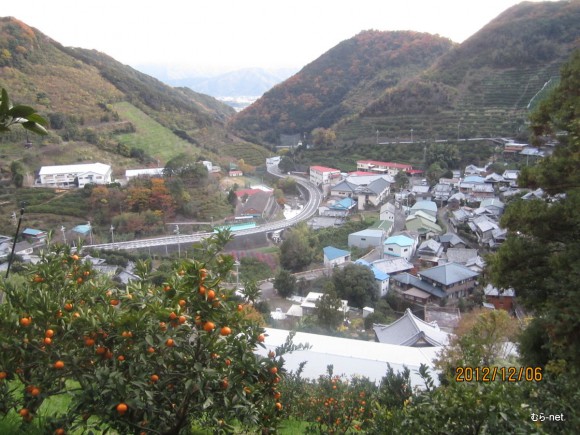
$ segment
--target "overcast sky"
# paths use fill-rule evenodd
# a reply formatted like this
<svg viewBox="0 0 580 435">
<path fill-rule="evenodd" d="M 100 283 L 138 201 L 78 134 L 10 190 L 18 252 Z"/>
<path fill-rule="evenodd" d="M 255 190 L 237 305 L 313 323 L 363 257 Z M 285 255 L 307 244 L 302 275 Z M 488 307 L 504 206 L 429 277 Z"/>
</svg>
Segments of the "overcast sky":
<svg viewBox="0 0 580 435">
<path fill-rule="evenodd" d="M 460 43 L 475 33 L 491 20 L 519 1 L 513 0 L 265 0 L 97 0 L 19 0 L 1 2 L 0 16 L 14 16 L 64 45 L 99 50 L 126 64 L 136 67 L 145 64 L 161 64 L 171 68 L 190 67 L 201 70 L 232 70 L 249 67 L 275 68 L 280 67 L 301 68 L 344 40 L 352 37 L 363 30 L 412 30 L 438 34 Z"/>
</svg>

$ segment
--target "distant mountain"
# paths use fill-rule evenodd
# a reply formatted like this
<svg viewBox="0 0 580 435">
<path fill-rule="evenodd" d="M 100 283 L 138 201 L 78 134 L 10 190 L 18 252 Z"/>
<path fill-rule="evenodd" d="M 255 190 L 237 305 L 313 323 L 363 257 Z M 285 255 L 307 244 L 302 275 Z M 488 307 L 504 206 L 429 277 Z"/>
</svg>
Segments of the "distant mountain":
<svg viewBox="0 0 580 435">
<path fill-rule="evenodd" d="M 580 44 L 580 1 L 562 1 L 558 2 L 524 2 L 507 10 L 459 46 L 440 37 L 412 32 L 385 32 L 367 31 L 339 44 L 289 79 L 273 88 L 252 105 L 235 116 L 229 124 L 240 134 L 253 140 L 277 144 L 281 134 L 309 134 L 315 127 L 335 128 L 339 144 L 371 144 L 380 141 L 425 141 L 463 137 L 479 137 L 526 135 L 527 105 L 548 81 L 557 79 L 560 67 Z"/>
<path fill-rule="evenodd" d="M 297 74 L 270 90 L 261 98 L 234 118 L 231 125 L 254 139 L 276 143 L 280 134 L 288 134 L 308 132 L 317 127 L 329 127 L 343 118 L 354 115 L 388 88 L 422 72 L 440 56 L 453 48 L 453 43 L 448 39 L 428 34 L 408 31 L 387 32 L 365 31 L 348 40 L 342 42 L 305 67 Z"/>
<path fill-rule="evenodd" d="M 79 147 L 90 147 L 109 154 L 112 161 L 133 155 L 142 156 L 142 151 L 154 159 L 164 161 L 182 152 L 226 162 L 243 158 L 249 164 L 261 164 L 268 151 L 262 148 L 239 139 L 225 128 L 225 122 L 236 113 L 234 109 L 212 97 L 184 88 L 174 88 L 94 50 L 65 47 L 15 18 L 0 18 L 0 85 L 7 88 L 13 101 L 33 106 L 50 121 L 50 137 L 36 139 L 40 144 L 77 142 Z M 13 136 L 4 136 L 2 141 L 20 140 L 16 131 Z M 67 158 L 59 155 L 61 163 Z M 97 153 L 85 152 L 86 156 Z"/>
<path fill-rule="evenodd" d="M 259 97 L 271 88 L 287 79 L 297 71 L 294 69 L 282 69 L 270 70 L 258 68 L 248 68 L 229 72 L 213 76 L 194 76 L 175 79 L 168 78 L 164 81 L 173 86 L 185 86 L 191 88 L 192 90 L 218 98 L 223 97 L 239 97 L 252 96 Z"/>
</svg>

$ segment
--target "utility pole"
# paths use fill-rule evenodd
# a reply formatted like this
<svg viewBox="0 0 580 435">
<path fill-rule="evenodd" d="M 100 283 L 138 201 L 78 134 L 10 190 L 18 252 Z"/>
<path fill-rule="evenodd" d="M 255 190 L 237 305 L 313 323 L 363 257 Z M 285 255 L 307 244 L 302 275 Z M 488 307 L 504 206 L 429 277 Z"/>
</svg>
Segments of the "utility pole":
<svg viewBox="0 0 580 435">
<path fill-rule="evenodd" d="M 67 245 L 66 236 L 66 228 L 62 225 L 61 224 L 61 229 L 60 229 L 62 233 L 63 237 L 63 244 Z"/>
<path fill-rule="evenodd" d="M 24 208 L 23 206 L 20 210 L 20 216 L 18 220 L 17 227 L 13 242 L 10 256 L 5 277 L 7 279 L 9 275 L 10 270 L 13 260 L 15 249 L 15 247 L 20 228 L 22 219 L 24 212 Z"/>
</svg>

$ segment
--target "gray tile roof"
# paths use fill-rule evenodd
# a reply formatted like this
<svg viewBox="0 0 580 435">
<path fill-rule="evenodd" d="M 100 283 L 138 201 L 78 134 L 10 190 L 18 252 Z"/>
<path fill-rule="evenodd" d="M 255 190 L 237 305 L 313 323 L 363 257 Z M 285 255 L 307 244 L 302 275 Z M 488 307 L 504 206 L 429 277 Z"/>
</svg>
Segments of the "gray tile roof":
<svg viewBox="0 0 580 435">
<path fill-rule="evenodd" d="M 424 291 L 438 298 L 443 298 L 448 295 L 442 290 L 426 282 L 415 276 L 405 272 L 405 273 L 398 274 L 392 277 L 392 279 L 401 283 L 407 286 L 412 286 Z"/>
<path fill-rule="evenodd" d="M 449 339 L 449 334 L 440 330 L 436 323 L 428 323 L 413 315 L 410 309 L 407 309 L 402 317 L 389 325 L 376 324 L 372 326 L 379 343 L 385 343 L 406 346 L 442 346 L 448 343 Z"/>
<path fill-rule="evenodd" d="M 420 271 L 418 276 L 428 278 L 440 284 L 448 286 L 464 280 L 475 278 L 478 274 L 464 266 L 456 263 L 448 263 Z"/>
</svg>

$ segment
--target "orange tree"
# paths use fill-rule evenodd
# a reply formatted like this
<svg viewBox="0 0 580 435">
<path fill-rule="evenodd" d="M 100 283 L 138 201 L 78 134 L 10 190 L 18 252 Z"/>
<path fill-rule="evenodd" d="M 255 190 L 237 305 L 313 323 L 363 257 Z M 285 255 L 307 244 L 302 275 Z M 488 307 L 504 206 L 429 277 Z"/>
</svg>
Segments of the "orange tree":
<svg viewBox="0 0 580 435">
<path fill-rule="evenodd" d="M 168 279 L 160 286 L 152 284 L 147 264 L 139 263 L 137 270 L 140 278 L 123 287 L 115 286 L 107 277 L 97 275 L 90 264 L 61 245 L 43 255 L 39 263 L 28 268 L 24 285 L 16 279 L 0 283 L 6 299 L 0 308 L 0 416 L 14 411 L 19 413 L 25 425 L 34 420 L 48 432 L 78 428 L 113 429 L 123 433 L 177 433 L 195 423 L 224 432 L 233 430 L 233 424 L 265 432 L 274 430 L 279 420 L 282 406 L 277 388 L 282 372 L 282 354 L 293 347 L 291 343 L 268 357 L 258 356 L 254 351 L 266 339 L 262 328 L 248 312 L 252 309 L 234 300 L 230 291 L 220 286 L 220 281 L 233 265 L 233 257 L 219 253 L 231 235 L 222 233 L 203 243 L 202 250 L 206 258 L 180 261 Z M 58 413 L 45 414 L 41 406 L 46 399 L 63 394 L 71 396 L 70 404 Z"/>
</svg>

